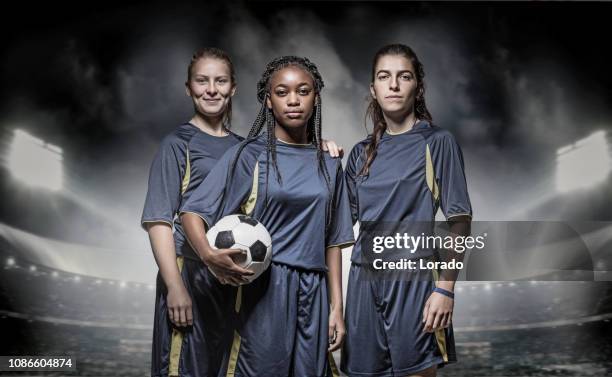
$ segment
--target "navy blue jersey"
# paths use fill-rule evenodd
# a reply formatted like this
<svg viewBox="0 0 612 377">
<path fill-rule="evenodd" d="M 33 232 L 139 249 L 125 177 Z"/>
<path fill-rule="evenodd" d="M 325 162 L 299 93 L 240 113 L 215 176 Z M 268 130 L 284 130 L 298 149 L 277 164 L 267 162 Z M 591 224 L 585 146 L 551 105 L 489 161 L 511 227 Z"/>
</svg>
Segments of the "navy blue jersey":
<svg viewBox="0 0 612 377">
<path fill-rule="evenodd" d="M 175 233 L 176 255 L 196 258 L 194 253 L 189 248 L 183 247 L 185 243 L 185 235 L 177 215 L 181 202 L 193 192 L 200 184 L 212 169 L 221 156 L 230 148 L 244 139 L 231 132 L 227 136 L 217 137 L 203 132 L 193 124 L 187 123 L 178 127 L 170 134 L 164 138 L 151 166 L 147 194 L 141 221 L 142 226 L 148 222 L 165 222 L 174 227 Z"/>
<path fill-rule="evenodd" d="M 349 205 L 341 162 L 325 153 L 324 158 L 330 176 L 331 196 L 324 175 L 318 168 L 317 151 L 313 145 L 277 142 L 277 165 L 282 178 L 282 184 L 278 183 L 272 161 L 266 185 L 266 135 L 262 134 L 254 141 L 247 142 L 241 153 L 237 155 L 237 146 L 227 152 L 204 181 L 184 203 L 180 212 L 191 212 L 200 216 L 210 227 L 225 215 L 241 212 L 254 217 L 266 227 L 272 238 L 273 262 L 310 270 L 326 270 L 325 249 L 332 246 L 346 246 L 353 243 L 353 236 Z M 235 172 L 230 177 L 230 168 L 236 158 Z M 332 211 L 327 210 L 328 201 L 332 201 Z"/>
<path fill-rule="evenodd" d="M 349 155 L 345 173 L 351 208 L 353 222 L 431 222 L 432 226 L 437 211 L 440 207 L 447 219 L 459 215 L 473 215 L 468 192 L 461 149 L 450 132 L 433 125 L 426 121 L 420 121 L 410 130 L 400 134 L 392 135 L 385 132 L 379 143 L 376 157 L 370 167 L 368 177 L 359 174 L 366 160 L 365 150 L 370 137 L 356 144 Z M 360 233 L 351 258 L 354 263 L 360 263 L 361 257 Z"/>
</svg>

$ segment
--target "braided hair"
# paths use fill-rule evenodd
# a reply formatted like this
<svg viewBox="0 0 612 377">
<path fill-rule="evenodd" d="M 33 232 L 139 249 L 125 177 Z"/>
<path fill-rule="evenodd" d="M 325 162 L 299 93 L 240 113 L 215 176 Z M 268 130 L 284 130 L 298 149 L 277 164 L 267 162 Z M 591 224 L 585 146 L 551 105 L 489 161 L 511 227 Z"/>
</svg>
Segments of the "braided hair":
<svg viewBox="0 0 612 377">
<path fill-rule="evenodd" d="M 282 185 L 282 177 L 277 164 L 275 127 L 276 123 L 272 110 L 267 107 L 266 100 L 270 95 L 270 82 L 273 74 L 287 67 L 297 67 L 310 74 L 313 80 L 315 95 L 314 113 L 307 122 L 307 133 L 309 142 L 316 147 L 319 173 L 324 176 L 330 197 L 327 210 L 326 223 L 328 227 L 332 219 L 333 203 L 333 188 L 328 170 L 324 158 L 322 146 L 322 108 L 320 92 L 325 85 L 316 65 L 305 57 L 289 56 L 281 56 L 268 63 L 263 74 L 257 84 L 257 98 L 261 105 L 260 110 L 250 130 L 246 141 L 240 146 L 232 163 L 230 173 L 230 178 L 233 174 L 239 155 L 246 145 L 256 140 L 266 125 L 267 142 L 266 149 L 266 178 L 265 205 L 268 205 L 268 179 L 271 161 L 275 171 L 278 183 Z"/>
<path fill-rule="evenodd" d="M 371 79 L 372 84 L 375 80 L 376 66 L 380 58 L 387 55 L 392 55 L 403 56 L 411 62 L 416 72 L 417 86 L 417 93 L 414 108 L 416 119 L 426 120 L 432 123 L 432 117 L 425 103 L 425 89 L 424 78 L 425 74 L 423 66 L 416 54 L 410 47 L 402 44 L 391 44 L 385 46 L 378 50 L 374 57 L 372 66 Z M 381 138 L 387 127 L 381 107 L 375 98 L 370 97 L 370 99 L 365 117 L 370 117 L 374 127 L 370 140 L 365 150 L 366 155 L 365 162 L 358 175 L 367 176 L 369 173 L 369 169 L 377 154 L 377 149 Z"/>
</svg>

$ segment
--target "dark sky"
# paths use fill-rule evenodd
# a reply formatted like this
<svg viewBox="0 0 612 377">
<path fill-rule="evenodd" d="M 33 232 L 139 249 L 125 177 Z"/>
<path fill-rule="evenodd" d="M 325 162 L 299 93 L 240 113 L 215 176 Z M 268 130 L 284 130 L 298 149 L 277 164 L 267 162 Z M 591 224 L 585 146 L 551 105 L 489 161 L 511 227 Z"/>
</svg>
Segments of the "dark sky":
<svg viewBox="0 0 612 377">
<path fill-rule="evenodd" d="M 234 104 L 234 129 L 244 135 L 257 110 L 254 86 L 266 62 L 280 54 L 306 55 L 318 64 L 326 84 L 323 95 L 325 135 L 349 149 L 364 136 L 363 119 L 371 59 L 375 51 L 385 43 L 400 42 L 413 47 L 425 65 L 428 105 L 437 124 L 452 131 L 463 146 L 474 211 L 484 219 L 504 219 L 526 208 L 543 195 L 551 191 L 556 149 L 600 129 L 610 129 L 612 82 L 607 49 L 612 3 L 592 2 L 445 3 L 287 2 L 210 3 L 167 5 L 132 2 L 117 7 L 108 3 L 36 7 L 24 2 L 2 16 L 5 53 L 0 64 L 2 81 L 0 111 L 3 145 L 10 139 L 12 129 L 19 128 L 63 148 L 71 193 L 127 224 L 137 224 L 144 196 L 148 166 L 162 136 L 190 117 L 192 110 L 183 90 L 186 68 L 193 50 L 210 44 L 227 50 L 234 59 L 239 84 Z"/>
</svg>

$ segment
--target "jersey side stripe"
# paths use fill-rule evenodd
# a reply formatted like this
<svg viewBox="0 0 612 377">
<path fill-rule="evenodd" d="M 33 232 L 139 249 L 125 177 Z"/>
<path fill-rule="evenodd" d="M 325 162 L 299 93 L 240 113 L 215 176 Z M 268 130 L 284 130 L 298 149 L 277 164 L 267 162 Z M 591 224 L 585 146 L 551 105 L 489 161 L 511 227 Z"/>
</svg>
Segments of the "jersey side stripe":
<svg viewBox="0 0 612 377">
<path fill-rule="evenodd" d="M 186 150 L 186 162 L 185 173 L 182 182 L 181 191 L 181 195 L 183 195 L 186 191 L 189 185 L 190 180 L 191 176 L 191 170 L 189 149 L 189 145 L 187 143 Z"/>
<path fill-rule="evenodd" d="M 179 364 L 182 346 L 183 338 L 183 333 L 179 331 L 175 328 L 173 328 L 171 340 L 170 352 L 169 369 L 169 376 L 179 376 Z M 177 258 L 177 264 L 180 272 L 182 272 L 184 261 L 182 255 Z"/>
<path fill-rule="evenodd" d="M 255 207 L 257 199 L 258 191 L 258 186 L 259 166 L 259 162 L 257 162 L 254 169 L 252 186 L 250 194 L 246 201 L 242 204 L 241 208 L 243 213 L 247 215 L 251 215 Z"/>
<path fill-rule="evenodd" d="M 439 189 L 435 177 L 435 173 L 431 155 L 429 144 L 426 144 L 426 181 L 430 191 L 431 191 L 435 202 L 437 203 L 439 200 Z"/>
<path fill-rule="evenodd" d="M 226 377 L 232 377 L 235 375 L 235 371 L 238 359 L 239 352 L 241 343 L 241 337 L 237 331 L 238 330 L 234 330 L 233 340 L 227 368 Z M 235 312 L 238 313 L 240 312 L 242 297 L 242 286 L 239 286 L 237 290 L 235 305 Z"/>
</svg>

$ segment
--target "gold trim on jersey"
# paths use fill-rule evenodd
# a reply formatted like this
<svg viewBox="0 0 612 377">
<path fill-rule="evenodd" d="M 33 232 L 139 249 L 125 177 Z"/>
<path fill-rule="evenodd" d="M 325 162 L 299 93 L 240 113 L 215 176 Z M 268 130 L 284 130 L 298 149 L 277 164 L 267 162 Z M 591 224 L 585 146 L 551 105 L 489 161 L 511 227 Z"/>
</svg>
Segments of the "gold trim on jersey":
<svg viewBox="0 0 612 377">
<path fill-rule="evenodd" d="M 241 205 L 241 209 L 243 213 L 247 215 L 251 215 L 255 207 L 257 201 L 258 189 L 259 167 L 259 162 L 257 162 L 254 169 L 252 185 L 250 194 L 246 201 Z"/>
<path fill-rule="evenodd" d="M 191 172 L 189 171 L 191 170 L 189 150 L 189 146 L 187 143 L 186 150 L 186 162 L 185 173 L 182 181 L 181 190 L 181 195 L 183 195 L 186 191 L 189 185 Z"/>
<path fill-rule="evenodd" d="M 426 180 L 428 187 L 432 194 L 435 202 L 438 203 L 440 195 L 438 186 L 436 181 L 434 165 L 433 164 L 429 144 L 426 144 Z"/>
<path fill-rule="evenodd" d="M 147 230 L 147 226 L 146 228 L 145 224 L 162 223 L 168 224 L 171 228 L 173 227 L 173 223 L 166 220 L 161 219 L 158 219 L 154 220 L 145 220 L 141 222 L 141 226 L 146 230 Z"/>
<path fill-rule="evenodd" d="M 337 243 L 339 244 L 334 244 L 326 246 L 326 249 L 334 247 L 338 247 L 343 248 L 350 247 L 348 246 L 354 245 L 355 242 L 353 241 L 345 241 L 347 242 Z"/>
</svg>

